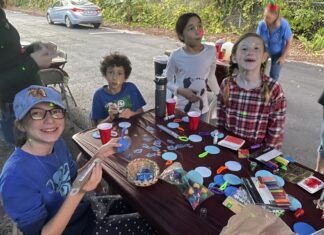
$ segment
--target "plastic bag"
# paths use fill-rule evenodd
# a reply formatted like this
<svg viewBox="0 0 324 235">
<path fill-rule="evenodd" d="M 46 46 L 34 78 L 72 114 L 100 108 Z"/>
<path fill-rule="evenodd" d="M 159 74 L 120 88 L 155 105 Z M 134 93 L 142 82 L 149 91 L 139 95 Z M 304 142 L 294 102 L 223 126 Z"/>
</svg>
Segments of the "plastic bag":
<svg viewBox="0 0 324 235">
<path fill-rule="evenodd" d="M 160 176 L 160 180 L 161 179 L 171 184 L 175 184 L 188 201 L 194 210 L 205 200 L 214 194 L 211 192 L 203 185 L 193 181 L 193 180 L 186 176 L 186 172 L 182 167 L 182 165 L 178 162 L 176 162 L 164 170 Z"/>
<path fill-rule="evenodd" d="M 183 183 L 183 181 L 182 177 L 187 174 L 186 173 L 179 162 L 176 162 L 172 164 L 162 172 L 159 178 L 171 184 L 175 184 L 178 185 Z"/>
<path fill-rule="evenodd" d="M 252 230 L 254 235 L 292 235 L 294 234 L 286 223 L 279 218 L 274 215 L 266 210 L 258 206 L 254 205 L 247 205 L 238 213 L 230 218 L 227 225 L 221 231 L 220 235 L 233 235 L 237 234 L 244 235 L 250 235 Z"/>
<path fill-rule="evenodd" d="M 183 177 L 184 182 L 183 184 L 178 186 L 180 190 L 189 202 L 193 209 L 194 211 L 198 205 L 199 205 L 205 200 L 213 195 L 213 193 L 208 190 L 205 186 L 195 182 L 186 176 Z"/>
</svg>

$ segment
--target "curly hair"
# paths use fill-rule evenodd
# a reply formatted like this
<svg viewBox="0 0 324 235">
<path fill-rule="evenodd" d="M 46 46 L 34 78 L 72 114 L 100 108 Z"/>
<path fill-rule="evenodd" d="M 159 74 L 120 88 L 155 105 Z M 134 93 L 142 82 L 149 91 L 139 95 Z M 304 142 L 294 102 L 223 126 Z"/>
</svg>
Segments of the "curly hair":
<svg viewBox="0 0 324 235">
<path fill-rule="evenodd" d="M 229 75 L 229 76 L 224 89 L 223 100 L 225 104 L 228 108 L 229 104 L 230 90 L 230 84 L 234 77 L 235 72 L 238 70 L 238 64 L 233 62 L 233 58 L 236 54 L 240 42 L 247 38 L 251 37 L 255 37 L 260 39 L 263 43 L 264 48 L 264 52 L 266 49 L 264 41 L 261 36 L 255 33 L 247 33 L 243 35 L 235 42 L 235 43 L 232 49 L 232 53 L 230 58 Z M 268 85 L 267 79 L 264 73 L 267 59 L 266 61 L 261 64 L 260 73 L 262 81 L 262 93 L 265 100 L 265 102 L 267 105 L 270 101 L 270 93 Z"/>
<path fill-rule="evenodd" d="M 125 73 L 125 77 L 127 80 L 130 75 L 132 70 L 131 63 L 127 56 L 119 54 L 118 52 L 113 52 L 115 53 L 112 53 L 103 57 L 103 59 L 100 64 L 100 70 L 102 75 L 105 76 L 108 68 L 111 67 L 117 66 L 118 67 L 122 66 L 124 69 Z"/>
</svg>

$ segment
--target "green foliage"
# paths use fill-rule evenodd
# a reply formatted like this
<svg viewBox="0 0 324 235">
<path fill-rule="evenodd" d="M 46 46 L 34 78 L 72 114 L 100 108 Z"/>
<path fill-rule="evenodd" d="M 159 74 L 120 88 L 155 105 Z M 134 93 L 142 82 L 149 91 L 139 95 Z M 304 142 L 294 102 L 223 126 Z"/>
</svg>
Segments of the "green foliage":
<svg viewBox="0 0 324 235">
<path fill-rule="evenodd" d="M 311 42 L 315 36 L 317 31 L 324 27 L 324 4 L 321 10 L 319 6 L 317 10 L 315 5 L 311 4 L 310 1 L 304 1 L 304 3 L 299 5 L 295 5 L 291 6 L 290 10 L 285 10 L 286 17 L 289 21 L 293 31 L 295 35 L 302 36 Z"/>
<path fill-rule="evenodd" d="M 167 29 L 174 29 L 175 23 L 178 17 L 185 12 L 196 12 L 201 16 L 206 31 L 210 34 L 214 33 L 227 32 L 231 29 L 237 32 L 241 32 L 252 26 L 255 27 L 258 21 L 254 15 L 253 15 L 260 7 L 262 0 L 250 0 L 240 1 L 239 5 L 241 6 L 240 10 L 237 10 L 237 1 L 215 0 L 196 1 L 182 0 L 147 1 L 143 0 L 127 0 L 122 1 L 114 0 L 98 0 L 95 2 L 105 10 L 103 10 L 105 19 L 109 22 L 118 23 L 129 23 L 137 25 L 157 27 Z M 238 30 L 238 17 L 244 26 Z M 233 16 L 230 14 L 237 14 Z"/>
<path fill-rule="evenodd" d="M 196 12 L 201 16 L 206 33 L 210 35 L 217 33 L 235 33 L 239 34 L 249 31 L 255 31 L 258 23 L 262 18 L 265 5 L 270 1 L 268 0 L 166 0 L 91 0 L 101 7 L 104 18 L 106 22 L 152 27 L 174 30 L 176 20 L 182 14 L 186 12 Z M 324 48 L 323 32 L 324 24 L 324 5 L 323 1 L 317 0 L 296 0 L 292 1 L 280 0 L 275 1 L 279 5 L 281 14 L 288 20 L 292 28 L 293 33 L 311 50 L 320 50 Z M 30 7 L 36 7 L 45 9 L 56 0 L 9 0 L 9 3 L 17 6 Z"/>
<path fill-rule="evenodd" d="M 300 41 L 302 41 L 306 48 L 313 51 L 321 51 L 324 47 L 324 28 L 321 28 L 314 36 L 312 40 L 307 40 L 304 36 L 300 36 L 298 37 Z"/>
<path fill-rule="evenodd" d="M 34 7 L 41 9 L 47 9 L 47 7 L 55 2 L 55 0 L 21 0 L 7 0 L 7 4 L 16 6 L 23 7 L 36 8 Z"/>
</svg>

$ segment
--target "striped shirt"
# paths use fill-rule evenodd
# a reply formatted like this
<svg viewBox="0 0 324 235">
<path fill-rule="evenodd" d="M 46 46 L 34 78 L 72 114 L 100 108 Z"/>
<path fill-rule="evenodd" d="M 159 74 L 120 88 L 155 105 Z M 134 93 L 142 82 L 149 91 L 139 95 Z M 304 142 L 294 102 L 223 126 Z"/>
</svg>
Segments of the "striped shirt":
<svg viewBox="0 0 324 235">
<path fill-rule="evenodd" d="M 264 82 L 268 83 L 270 95 L 270 102 L 265 103 L 265 99 L 262 93 L 262 86 L 250 90 L 246 90 L 238 86 L 235 79 L 229 80 L 228 78 L 224 80 L 220 88 L 220 92 L 218 96 L 217 105 L 217 113 L 218 117 L 216 125 L 219 130 L 224 129 L 228 131 L 232 134 L 241 138 L 252 144 L 263 143 L 278 149 L 281 148 L 283 142 L 284 126 L 287 106 L 287 102 L 280 84 L 271 78 L 266 77 Z M 225 106 L 223 96 L 226 85 L 230 81 L 230 91 L 228 107 Z"/>
</svg>

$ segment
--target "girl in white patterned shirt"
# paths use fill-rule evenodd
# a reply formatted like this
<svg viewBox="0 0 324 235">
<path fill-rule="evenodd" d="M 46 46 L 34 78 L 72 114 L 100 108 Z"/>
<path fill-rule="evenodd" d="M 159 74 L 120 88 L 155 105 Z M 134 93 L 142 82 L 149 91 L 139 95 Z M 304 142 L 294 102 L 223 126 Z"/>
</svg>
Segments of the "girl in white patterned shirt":
<svg viewBox="0 0 324 235">
<path fill-rule="evenodd" d="M 206 121 L 209 108 L 207 96 L 207 83 L 211 90 L 215 95 L 218 93 L 219 89 L 215 75 L 216 65 L 216 56 L 215 47 L 202 44 L 201 40 L 204 34 L 201 19 L 196 13 L 185 13 L 178 18 L 176 25 L 176 30 L 179 40 L 186 44 L 172 53 L 168 62 L 166 70 L 166 75 L 168 79 L 168 89 L 175 95 L 177 95 L 177 108 L 184 112 L 197 111 L 201 113 L 201 120 Z M 174 84 L 174 77 L 176 81 Z"/>
</svg>

